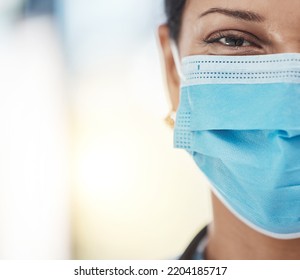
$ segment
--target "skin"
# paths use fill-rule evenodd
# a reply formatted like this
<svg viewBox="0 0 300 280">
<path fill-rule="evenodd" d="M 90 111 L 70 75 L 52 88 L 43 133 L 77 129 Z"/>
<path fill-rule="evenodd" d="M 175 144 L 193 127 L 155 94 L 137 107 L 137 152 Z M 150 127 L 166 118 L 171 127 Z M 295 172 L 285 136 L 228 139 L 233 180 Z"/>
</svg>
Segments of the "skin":
<svg viewBox="0 0 300 280">
<path fill-rule="evenodd" d="M 177 44 L 180 57 L 199 54 L 212 55 L 259 55 L 279 53 L 300 53 L 300 36 L 299 32 L 300 22 L 300 0 L 270 0 L 266 1 L 252 0 L 188 0 L 184 11 L 180 35 Z M 212 194 L 213 213 L 214 219 L 209 227 L 208 242 L 205 252 L 205 259 L 227 259 L 300 259 L 300 238 L 288 240 L 275 239 L 256 232 L 239 220 Z M 170 46 L 169 31 L 167 25 L 160 25 L 158 32 L 162 51 L 167 83 L 172 110 L 177 111 L 179 101 L 180 81 L 176 68 Z"/>
</svg>

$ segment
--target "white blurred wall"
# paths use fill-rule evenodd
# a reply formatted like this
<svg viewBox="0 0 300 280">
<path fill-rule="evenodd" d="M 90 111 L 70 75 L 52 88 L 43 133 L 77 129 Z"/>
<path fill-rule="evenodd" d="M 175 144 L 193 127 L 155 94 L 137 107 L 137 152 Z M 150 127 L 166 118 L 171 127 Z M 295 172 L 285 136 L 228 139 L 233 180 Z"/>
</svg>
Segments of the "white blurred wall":
<svg viewBox="0 0 300 280">
<path fill-rule="evenodd" d="M 70 259 L 70 235 L 68 169 L 68 158 L 69 154 L 67 117 L 67 113 L 65 101 L 64 70 L 60 47 L 51 20 L 43 17 L 28 20 L 6 26 L 7 32 L 1 32 L 0 55 L 0 183 L 0 259 Z"/>
</svg>

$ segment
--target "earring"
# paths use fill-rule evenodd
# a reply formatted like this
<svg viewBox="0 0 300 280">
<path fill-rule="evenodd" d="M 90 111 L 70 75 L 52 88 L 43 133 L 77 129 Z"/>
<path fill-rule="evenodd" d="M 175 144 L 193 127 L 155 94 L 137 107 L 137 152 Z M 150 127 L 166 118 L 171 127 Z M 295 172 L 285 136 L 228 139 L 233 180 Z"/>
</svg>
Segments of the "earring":
<svg viewBox="0 0 300 280">
<path fill-rule="evenodd" d="M 171 110 L 167 116 L 166 116 L 164 120 L 167 125 L 168 126 L 173 129 L 174 129 L 176 117 L 176 112 L 172 110 L 172 112 Z"/>
</svg>

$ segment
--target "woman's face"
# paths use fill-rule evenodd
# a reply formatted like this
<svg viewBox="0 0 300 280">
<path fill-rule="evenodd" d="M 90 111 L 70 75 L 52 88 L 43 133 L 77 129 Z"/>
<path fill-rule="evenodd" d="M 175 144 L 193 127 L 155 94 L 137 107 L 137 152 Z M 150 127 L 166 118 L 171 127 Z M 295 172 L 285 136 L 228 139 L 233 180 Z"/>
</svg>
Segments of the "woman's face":
<svg viewBox="0 0 300 280">
<path fill-rule="evenodd" d="M 300 0 L 295 0 L 187 0 L 183 15 L 180 35 L 178 43 L 179 52 L 181 57 L 198 54 L 211 55 L 258 55 L 278 53 L 300 53 Z M 165 61 L 167 81 L 173 110 L 177 109 L 179 98 L 179 80 L 171 51 L 169 45 L 170 44 L 168 29 L 166 26 L 161 26 L 159 30 L 159 35 Z"/>
</svg>

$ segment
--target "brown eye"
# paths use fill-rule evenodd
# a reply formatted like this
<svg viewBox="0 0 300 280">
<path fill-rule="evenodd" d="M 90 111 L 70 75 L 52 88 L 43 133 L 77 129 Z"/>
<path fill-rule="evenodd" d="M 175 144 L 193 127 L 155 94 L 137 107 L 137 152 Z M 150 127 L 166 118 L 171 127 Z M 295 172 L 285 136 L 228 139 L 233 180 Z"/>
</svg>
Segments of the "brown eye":
<svg viewBox="0 0 300 280">
<path fill-rule="evenodd" d="M 219 39 L 218 39 L 217 43 L 218 42 L 227 46 L 234 47 L 238 47 L 251 46 L 251 43 L 244 39 L 245 38 L 229 37 L 224 37 Z"/>
<path fill-rule="evenodd" d="M 258 47 L 257 43 L 257 39 L 256 39 L 252 36 L 240 32 L 234 31 L 220 31 L 215 33 L 205 40 L 204 40 L 207 44 L 211 44 L 213 45 L 218 44 L 222 46 L 229 47 L 237 48 L 248 47 Z"/>
<path fill-rule="evenodd" d="M 207 49 L 210 54 L 219 55 L 257 55 L 263 53 L 263 43 L 261 39 L 251 33 L 246 31 L 234 30 L 220 30 L 210 34 L 205 38 L 202 39 L 208 49 Z"/>
</svg>

